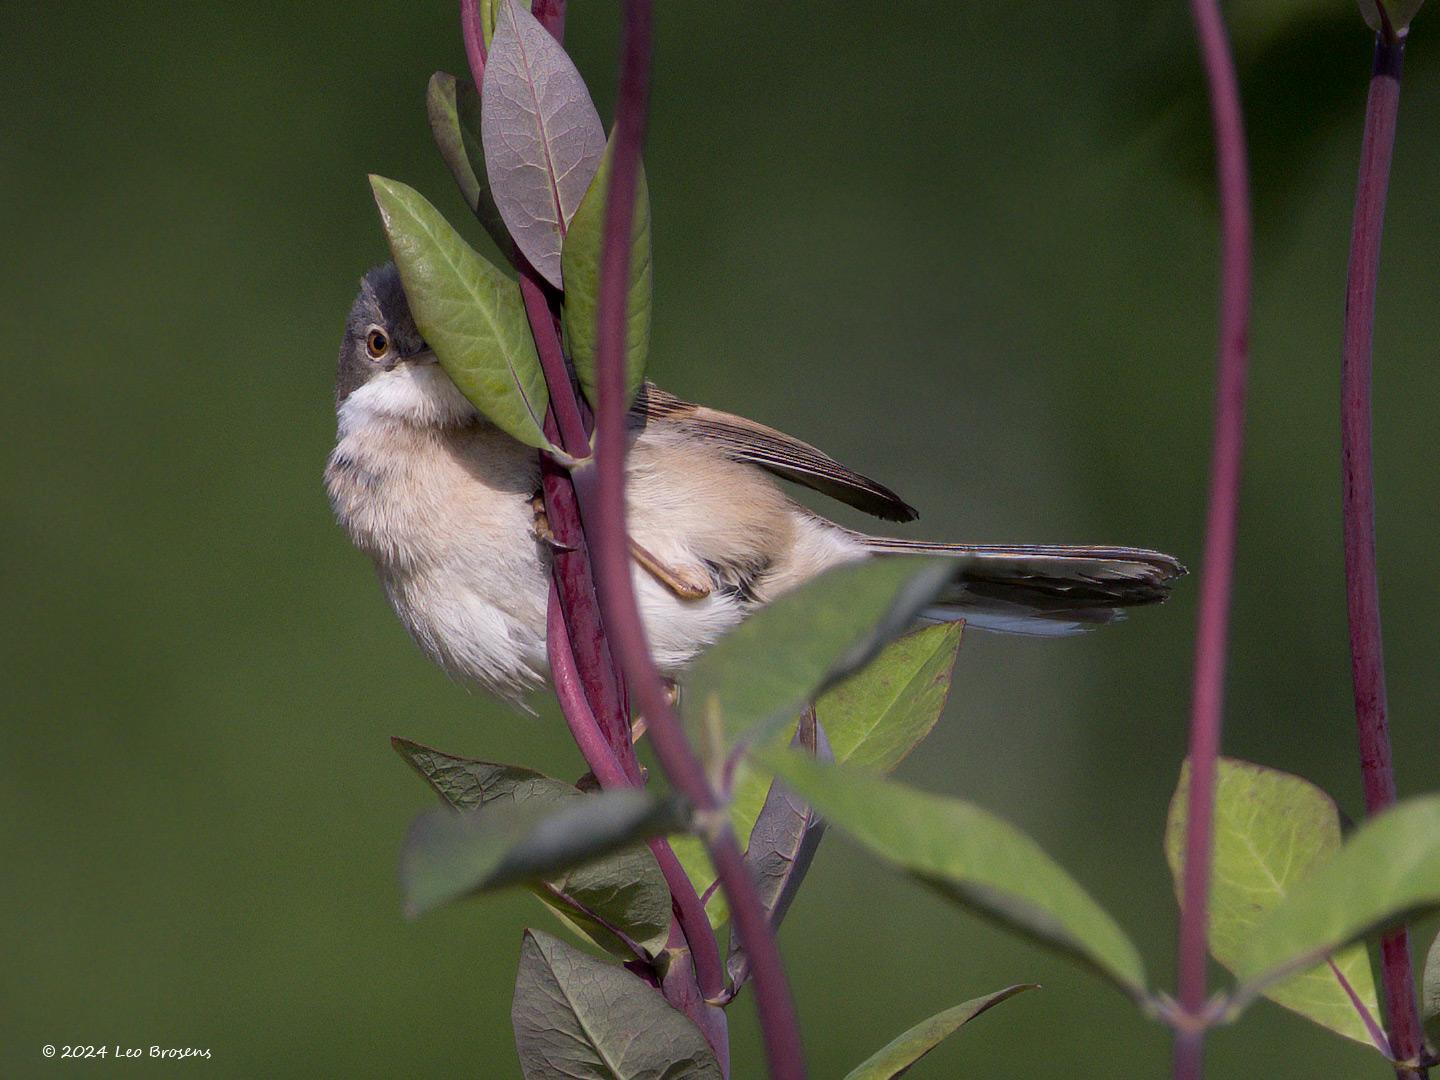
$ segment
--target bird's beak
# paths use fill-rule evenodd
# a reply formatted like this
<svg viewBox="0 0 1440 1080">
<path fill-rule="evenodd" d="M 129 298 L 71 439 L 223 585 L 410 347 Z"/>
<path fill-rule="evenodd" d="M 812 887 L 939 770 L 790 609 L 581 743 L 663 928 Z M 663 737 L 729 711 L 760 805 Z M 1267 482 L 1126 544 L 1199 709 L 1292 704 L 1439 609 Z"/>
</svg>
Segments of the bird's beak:
<svg viewBox="0 0 1440 1080">
<path fill-rule="evenodd" d="M 405 357 L 400 358 L 387 365 L 384 369 L 388 372 L 393 371 L 397 366 L 403 365 L 419 367 L 437 364 L 438 360 L 433 350 L 426 349 L 421 352 Z"/>
</svg>

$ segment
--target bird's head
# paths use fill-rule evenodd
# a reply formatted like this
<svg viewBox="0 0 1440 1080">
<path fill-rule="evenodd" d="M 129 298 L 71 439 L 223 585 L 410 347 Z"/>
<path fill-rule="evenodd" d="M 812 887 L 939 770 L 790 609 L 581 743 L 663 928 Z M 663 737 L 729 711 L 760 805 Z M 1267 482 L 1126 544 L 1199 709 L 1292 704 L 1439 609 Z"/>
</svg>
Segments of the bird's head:
<svg viewBox="0 0 1440 1080">
<path fill-rule="evenodd" d="M 422 426 L 450 426 L 471 421 L 477 413 L 444 372 L 414 322 L 396 266 L 389 262 L 366 273 L 349 315 L 339 355 L 336 388 L 336 407 L 342 428 L 379 419 L 404 422 Z"/>
</svg>

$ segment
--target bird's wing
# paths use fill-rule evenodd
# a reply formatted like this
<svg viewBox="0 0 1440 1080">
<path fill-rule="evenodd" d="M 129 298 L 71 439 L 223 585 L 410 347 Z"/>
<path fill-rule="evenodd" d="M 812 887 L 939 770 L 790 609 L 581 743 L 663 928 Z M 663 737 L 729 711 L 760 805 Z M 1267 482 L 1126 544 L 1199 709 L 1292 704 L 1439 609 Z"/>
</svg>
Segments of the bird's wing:
<svg viewBox="0 0 1440 1080">
<path fill-rule="evenodd" d="M 637 397 L 632 411 L 642 422 L 672 425 L 714 446 L 731 460 L 756 465 L 784 479 L 808 487 L 875 516 L 889 521 L 911 521 L 918 517 L 917 511 L 886 487 L 849 468 L 809 444 L 763 424 L 683 400 L 646 381 Z"/>
</svg>

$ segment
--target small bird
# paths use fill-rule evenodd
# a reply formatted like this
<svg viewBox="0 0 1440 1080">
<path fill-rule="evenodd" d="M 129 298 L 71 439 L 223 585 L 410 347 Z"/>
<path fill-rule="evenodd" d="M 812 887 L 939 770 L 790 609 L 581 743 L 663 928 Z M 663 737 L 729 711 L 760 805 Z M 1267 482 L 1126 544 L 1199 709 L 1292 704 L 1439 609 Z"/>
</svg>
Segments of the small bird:
<svg viewBox="0 0 1440 1080">
<path fill-rule="evenodd" d="M 924 616 L 992 630 L 1049 636 L 1073 633 L 1120 617 L 1123 608 L 1162 601 L 1185 568 L 1170 555 L 1138 548 L 940 544 L 871 536 L 842 527 L 789 499 L 774 481 L 776 477 L 811 488 L 883 519 L 908 522 L 918 514 L 895 493 L 798 439 L 743 418 L 680 400 L 647 382 L 629 414 L 633 436 L 627 460 L 627 506 L 638 601 L 657 666 L 671 675 L 756 608 L 829 568 L 859 559 L 944 555 L 955 559 L 954 581 Z M 419 647 L 452 676 L 516 702 L 547 678 L 546 618 L 551 547 L 536 519 L 540 476 L 537 453 L 485 421 L 445 374 L 413 322 L 397 269 L 388 263 L 365 275 L 340 347 L 336 392 L 338 438 L 324 475 L 334 514 L 355 545 L 373 560 L 387 598 Z"/>
</svg>

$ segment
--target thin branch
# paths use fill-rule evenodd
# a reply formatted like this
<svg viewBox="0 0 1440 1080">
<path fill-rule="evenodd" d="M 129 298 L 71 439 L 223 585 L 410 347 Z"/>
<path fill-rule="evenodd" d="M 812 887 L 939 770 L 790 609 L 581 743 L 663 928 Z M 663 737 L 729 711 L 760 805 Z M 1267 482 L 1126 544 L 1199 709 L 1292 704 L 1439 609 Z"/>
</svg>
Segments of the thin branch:
<svg viewBox="0 0 1440 1080">
<path fill-rule="evenodd" d="M 624 367 L 628 268 L 637 174 L 646 125 L 652 26 L 651 0 L 626 0 L 620 82 L 615 122 L 613 158 L 606 200 L 598 317 L 598 394 L 596 463 L 576 471 L 579 483 L 595 482 L 598 514 L 592 538 L 602 607 L 609 636 L 648 725 L 655 752 L 671 783 L 694 804 L 704 823 L 707 844 L 737 925 L 751 953 L 757 1001 L 771 1075 L 774 1080 L 799 1080 L 806 1074 L 796 1014 L 772 931 L 744 864 L 724 807 L 719 802 L 677 719 L 649 651 L 634 592 L 625 524 L 625 459 L 627 441 Z"/>
<path fill-rule="evenodd" d="M 1405 39 L 1395 34 L 1386 20 L 1382 32 L 1377 35 L 1367 101 L 1348 267 L 1342 364 L 1342 492 L 1347 600 L 1355 709 L 1367 814 L 1378 814 L 1397 800 L 1388 722 L 1376 554 L 1371 401 L 1374 318 L 1382 232 L 1397 119 Z M 1407 928 L 1402 926 L 1381 937 L 1382 982 L 1393 1057 L 1402 1060 L 1418 1060 L 1423 1044 Z M 1397 1078 L 1425 1077 L 1426 1069 L 1397 1067 Z M 1386 15 L 1383 3 L 1378 5 L 1383 20 Z"/>
<path fill-rule="evenodd" d="M 1191 8 L 1210 94 L 1216 151 L 1222 239 L 1218 379 L 1204 554 L 1196 637 L 1189 747 L 1190 780 L 1178 955 L 1178 999 L 1182 1011 L 1193 1018 L 1202 1015 L 1207 999 L 1208 897 L 1213 849 L 1213 822 L 1216 776 L 1222 724 L 1225 672 L 1243 447 L 1243 429 L 1251 287 L 1251 227 L 1246 155 L 1240 98 L 1232 56 L 1218 0 L 1191 0 Z M 1179 1030 L 1176 1035 L 1174 1065 L 1175 1080 L 1198 1080 L 1203 1074 L 1203 1030 Z"/>
</svg>

